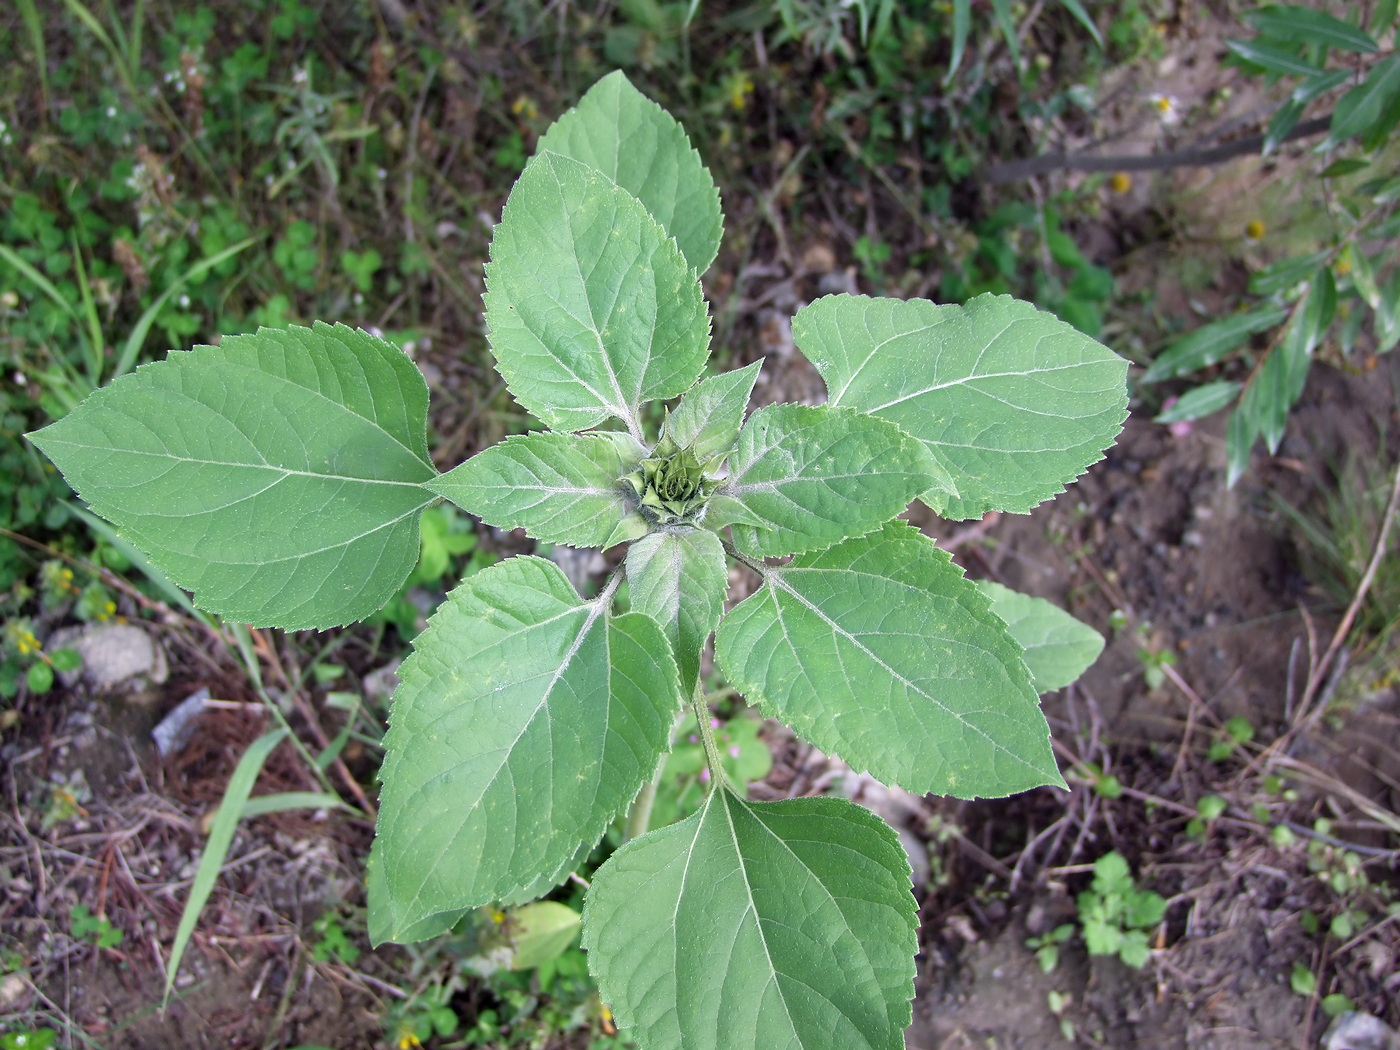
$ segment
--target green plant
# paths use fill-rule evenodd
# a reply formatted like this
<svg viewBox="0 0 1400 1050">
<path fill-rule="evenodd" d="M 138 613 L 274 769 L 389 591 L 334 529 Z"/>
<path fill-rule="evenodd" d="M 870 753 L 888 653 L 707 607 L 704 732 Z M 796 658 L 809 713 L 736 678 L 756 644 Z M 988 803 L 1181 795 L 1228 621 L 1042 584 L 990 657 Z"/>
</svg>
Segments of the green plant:
<svg viewBox="0 0 1400 1050">
<path fill-rule="evenodd" d="M 360 957 L 360 949 L 351 939 L 345 928 L 343 917 L 332 910 L 327 910 L 312 923 L 312 931 L 317 938 L 312 947 L 312 958 L 318 962 L 327 962 L 333 958 L 346 965 L 353 965 Z"/>
<path fill-rule="evenodd" d="M 648 822 L 656 826 L 665 826 L 691 815 L 702 805 L 712 779 L 704 746 L 693 714 L 686 714 L 673 730 L 671 751 L 663 758 L 661 770 L 655 781 L 655 798 Z M 767 745 L 757 734 L 761 724 L 758 720 L 741 715 L 724 721 L 717 718 L 711 720 L 715 744 L 726 775 L 734 784 L 744 785 L 761 780 L 771 768 L 772 755 Z"/>
<path fill-rule="evenodd" d="M 15 694 L 20 674 L 22 671 L 25 683 L 31 692 L 43 695 L 53 687 L 56 672 L 77 670 L 81 665 L 81 657 L 74 649 L 61 648 L 46 652 L 34 633 L 32 622 L 27 617 L 14 617 L 0 622 L 0 697 L 10 698 Z"/>
<path fill-rule="evenodd" d="M 1254 725 L 1244 716 L 1233 716 L 1225 723 L 1223 738 L 1212 741 L 1207 752 L 1207 759 L 1212 762 L 1223 762 L 1254 737 L 1256 731 Z"/>
<path fill-rule="evenodd" d="M 1043 972 L 1048 974 L 1057 967 L 1060 955 L 1060 947 L 1072 937 L 1076 929 L 1073 923 L 1063 923 L 1045 934 L 1027 938 L 1026 946 L 1035 953 L 1038 962 Z"/>
<path fill-rule="evenodd" d="M 444 497 L 499 528 L 522 528 L 540 542 L 586 548 L 632 545 L 598 593 L 584 599 L 553 561 L 516 556 L 465 578 L 437 611 L 402 667 L 387 737 L 378 832 L 368 866 L 370 939 L 414 941 L 450 930 L 478 905 L 529 901 L 565 878 L 654 777 L 675 721 L 689 702 L 712 782 L 700 808 L 680 823 L 631 838 L 594 874 L 583 912 L 583 941 L 604 998 L 640 1045 L 753 1046 L 898 1046 L 910 1017 L 916 925 L 908 862 L 893 830 L 860 806 L 834 797 L 751 804 L 729 780 L 700 684 L 701 650 L 713 632 L 717 667 L 734 688 L 824 750 L 914 792 L 994 797 L 1062 782 L 1036 694 L 1072 681 L 1099 651 L 1093 632 L 1039 600 L 972 583 L 932 541 L 895 517 L 916 498 L 950 519 L 1028 510 L 1074 480 L 1115 437 L 1126 415 L 1125 362 L 1090 338 L 1024 302 L 985 295 L 964 307 L 844 295 L 817 300 L 793 318 L 794 340 L 827 383 L 828 403 L 745 409 L 760 364 L 705 377 L 709 327 L 699 277 L 716 255 L 722 224 L 717 189 L 677 122 L 613 73 L 549 130 L 513 190 L 493 239 L 485 307 L 498 368 L 518 402 L 551 429 L 511 437 L 442 475 L 427 456 L 427 386 L 409 358 L 382 339 L 338 325 L 263 331 L 145 365 L 32 437 L 84 497 L 205 607 L 236 621 L 323 628 L 368 616 L 395 594 L 418 561 L 421 512 Z M 221 851 L 276 730 L 246 753 L 215 825 Z M 725 613 L 731 561 L 759 589 Z M 676 400 L 665 414 L 643 412 L 645 402 Z M 614 608 L 625 577 L 630 611 Z M 175 956 L 193 923 L 188 905 Z"/>
<path fill-rule="evenodd" d="M 1212 794 L 1201 797 L 1197 803 L 1197 816 L 1187 821 L 1186 832 L 1189 837 L 1198 838 L 1204 836 L 1217 820 L 1227 812 L 1228 804 L 1224 797 Z"/>
<path fill-rule="evenodd" d="M 100 949 L 114 948 L 121 944 L 125 932 L 113 926 L 105 916 L 94 916 L 85 905 L 77 904 L 71 909 L 70 913 L 72 937 L 81 940 L 90 940 Z"/>
<path fill-rule="evenodd" d="M 394 1005 L 386 1020 L 386 1026 L 395 1045 L 402 1050 L 420 1046 L 435 1035 L 445 1038 L 452 1036 L 459 1029 L 460 1019 L 449 1003 L 453 991 L 445 986 L 436 986 Z M 495 1034 L 495 1025 L 488 1021 L 479 1035 Z M 469 1037 L 468 1045 L 482 1045 Z"/>
<path fill-rule="evenodd" d="M 1166 909 L 1166 901 L 1154 892 L 1137 888 L 1127 861 L 1114 850 L 1095 861 L 1093 883 L 1077 899 L 1081 929 L 1090 955 L 1115 955 L 1128 966 L 1141 969 L 1149 957 L 1148 931 L 1160 924 Z"/>
<path fill-rule="evenodd" d="M 13 1032 L 0 1034 L 0 1050 L 47 1050 L 54 1045 L 57 1039 L 57 1032 L 51 1028 L 45 1027 L 23 1032 Z"/>
<path fill-rule="evenodd" d="M 1308 579 L 1320 587 L 1337 608 L 1344 609 L 1361 588 L 1387 515 L 1393 480 L 1391 456 L 1383 447 L 1375 457 L 1353 453 L 1321 490 L 1313 505 L 1296 507 L 1275 493 L 1272 504 L 1284 519 L 1297 546 L 1302 570 Z M 1361 647 L 1374 642 L 1373 651 L 1383 652 L 1397 625 L 1397 613 L 1400 609 L 1400 561 L 1389 544 L 1370 577 L 1365 597 L 1358 610 L 1350 640 Z"/>
<path fill-rule="evenodd" d="M 1371 31 L 1309 7 L 1270 4 L 1245 13 L 1244 18 L 1258 33 L 1253 39 L 1227 41 L 1237 63 L 1259 78 L 1293 86 L 1275 112 L 1264 139 L 1263 152 L 1269 155 L 1296 129 L 1308 109 L 1335 98 L 1331 114 L 1315 124 L 1329 133 L 1316 150 L 1327 210 L 1326 239 L 1308 251 L 1292 253 L 1251 275 L 1249 308 L 1202 326 L 1160 352 L 1141 379 L 1148 384 L 1196 373 L 1232 356 L 1254 336 L 1269 332 L 1268 345 L 1261 354 L 1243 353 L 1243 378 L 1216 378 L 1190 389 L 1156 417 L 1162 423 L 1186 422 L 1234 405 L 1227 428 L 1227 483 L 1232 486 L 1246 469 L 1252 449 L 1261 438 L 1272 455 L 1284 436 L 1289 412 L 1302 393 L 1314 354 L 1334 342 L 1341 357 L 1356 350 L 1369 314 L 1376 352 L 1387 352 L 1400 342 L 1400 271 L 1393 252 L 1383 247 L 1400 233 L 1400 181 L 1388 146 L 1400 115 L 1400 57 L 1377 42 L 1397 19 L 1393 4 L 1376 5 Z M 1254 218 L 1243 232 L 1257 240 L 1265 235 L 1264 223 Z"/>
</svg>

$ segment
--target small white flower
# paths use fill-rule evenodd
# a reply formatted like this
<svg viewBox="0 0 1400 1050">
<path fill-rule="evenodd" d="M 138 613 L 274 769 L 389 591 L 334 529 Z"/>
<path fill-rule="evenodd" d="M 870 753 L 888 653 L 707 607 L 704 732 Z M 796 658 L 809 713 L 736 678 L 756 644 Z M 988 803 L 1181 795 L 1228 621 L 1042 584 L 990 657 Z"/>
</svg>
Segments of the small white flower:
<svg viewBox="0 0 1400 1050">
<path fill-rule="evenodd" d="M 183 309 L 190 307 L 190 300 L 188 295 L 181 295 L 179 298 L 179 306 Z"/>
<path fill-rule="evenodd" d="M 117 111 L 115 107 L 110 106 L 105 110 L 107 118 L 113 118 L 117 115 Z"/>
<path fill-rule="evenodd" d="M 1149 96 L 1149 103 L 1163 124 L 1170 126 L 1179 122 L 1181 118 L 1180 104 L 1175 96 L 1159 93 Z"/>
</svg>

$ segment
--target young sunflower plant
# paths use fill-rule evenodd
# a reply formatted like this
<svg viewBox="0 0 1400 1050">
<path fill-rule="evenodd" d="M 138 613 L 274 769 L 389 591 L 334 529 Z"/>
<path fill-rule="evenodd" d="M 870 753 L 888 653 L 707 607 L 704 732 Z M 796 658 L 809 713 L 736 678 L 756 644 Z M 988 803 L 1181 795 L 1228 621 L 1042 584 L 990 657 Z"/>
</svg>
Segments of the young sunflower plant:
<svg viewBox="0 0 1400 1050">
<path fill-rule="evenodd" d="M 701 653 L 713 635 L 717 671 L 761 710 L 846 763 L 915 792 L 994 797 L 1062 782 L 1037 694 L 1071 682 L 1099 652 L 1098 635 L 1042 601 L 967 580 L 943 549 L 898 517 L 914 500 L 953 520 L 1030 509 L 1076 479 L 1115 438 L 1126 415 L 1126 362 L 1056 318 L 1008 297 L 982 296 L 963 306 L 840 295 L 816 300 L 793 318 L 793 339 L 827 384 L 827 403 L 746 409 L 761 364 L 708 375 L 709 319 L 699 279 L 717 253 L 723 221 L 716 186 L 677 122 L 613 73 L 552 126 L 516 184 L 493 236 L 484 303 L 496 364 L 517 401 L 550 429 L 512 436 L 441 475 L 427 455 L 427 388 L 410 359 L 382 339 L 338 325 L 258 331 L 148 365 L 102 389 L 33 438 L 83 497 L 207 609 L 232 619 L 288 628 L 324 628 L 366 617 L 395 594 L 417 561 L 420 512 L 440 499 L 547 543 L 621 552 L 598 594 L 583 597 L 551 560 L 516 556 L 462 580 L 436 612 L 401 669 L 385 746 L 378 830 L 368 869 L 372 940 L 414 941 L 447 931 L 475 906 L 527 902 L 562 882 L 654 778 L 676 721 L 689 707 L 707 750 L 712 788 L 696 814 L 630 839 L 594 874 L 582 918 L 590 966 L 620 1025 L 645 1048 L 898 1048 L 911 1015 L 916 925 L 909 866 L 895 833 L 868 810 L 836 797 L 753 803 L 724 776 L 701 686 Z M 733 565 L 745 568 L 758 588 L 733 605 L 727 594 Z M 669 402 L 659 434 L 647 430 L 652 401 Z"/>
</svg>

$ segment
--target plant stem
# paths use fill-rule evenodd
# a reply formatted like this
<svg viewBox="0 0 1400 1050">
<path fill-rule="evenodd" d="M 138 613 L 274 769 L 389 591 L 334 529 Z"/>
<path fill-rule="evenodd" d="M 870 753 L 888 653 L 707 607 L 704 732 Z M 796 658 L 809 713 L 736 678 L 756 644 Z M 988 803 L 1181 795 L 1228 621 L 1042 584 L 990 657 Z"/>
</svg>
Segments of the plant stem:
<svg viewBox="0 0 1400 1050">
<path fill-rule="evenodd" d="M 632 803 L 624 831 L 624 842 L 640 837 L 649 830 L 651 815 L 663 767 L 659 764 L 656 776 L 645 784 Z"/>
<path fill-rule="evenodd" d="M 698 681 L 691 696 L 692 709 L 696 719 L 698 731 L 704 750 L 711 781 L 711 790 L 720 785 L 730 788 L 722 763 L 721 757 L 711 722 L 712 717 L 703 688 Z"/>
</svg>

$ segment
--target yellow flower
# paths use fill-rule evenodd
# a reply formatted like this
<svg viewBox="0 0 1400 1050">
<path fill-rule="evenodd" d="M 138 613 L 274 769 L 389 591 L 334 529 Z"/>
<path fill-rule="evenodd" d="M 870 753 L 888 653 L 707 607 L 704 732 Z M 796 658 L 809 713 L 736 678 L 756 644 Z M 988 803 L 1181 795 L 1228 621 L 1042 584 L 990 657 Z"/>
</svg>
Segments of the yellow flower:
<svg viewBox="0 0 1400 1050">
<path fill-rule="evenodd" d="M 754 83 L 746 73 L 740 72 L 730 76 L 727 83 L 730 106 L 738 112 L 746 108 L 748 96 L 754 91 Z"/>
<path fill-rule="evenodd" d="M 1258 241 L 1265 235 L 1266 229 L 1265 225 L 1260 220 L 1254 219 L 1245 224 L 1244 233 L 1246 238 L 1252 241 Z"/>
<path fill-rule="evenodd" d="M 411 1031 L 402 1031 L 397 1044 L 399 1050 L 412 1050 L 412 1048 L 421 1048 L 422 1044 L 415 1034 Z"/>
<path fill-rule="evenodd" d="M 1110 188 L 1114 193 L 1121 194 L 1127 193 L 1131 189 L 1132 183 L 1131 176 L 1125 172 L 1120 171 L 1113 174 L 1109 181 Z"/>
<path fill-rule="evenodd" d="M 20 656 L 26 656 L 38 652 L 41 646 L 34 634 L 25 628 L 18 633 L 15 644 Z"/>
</svg>

